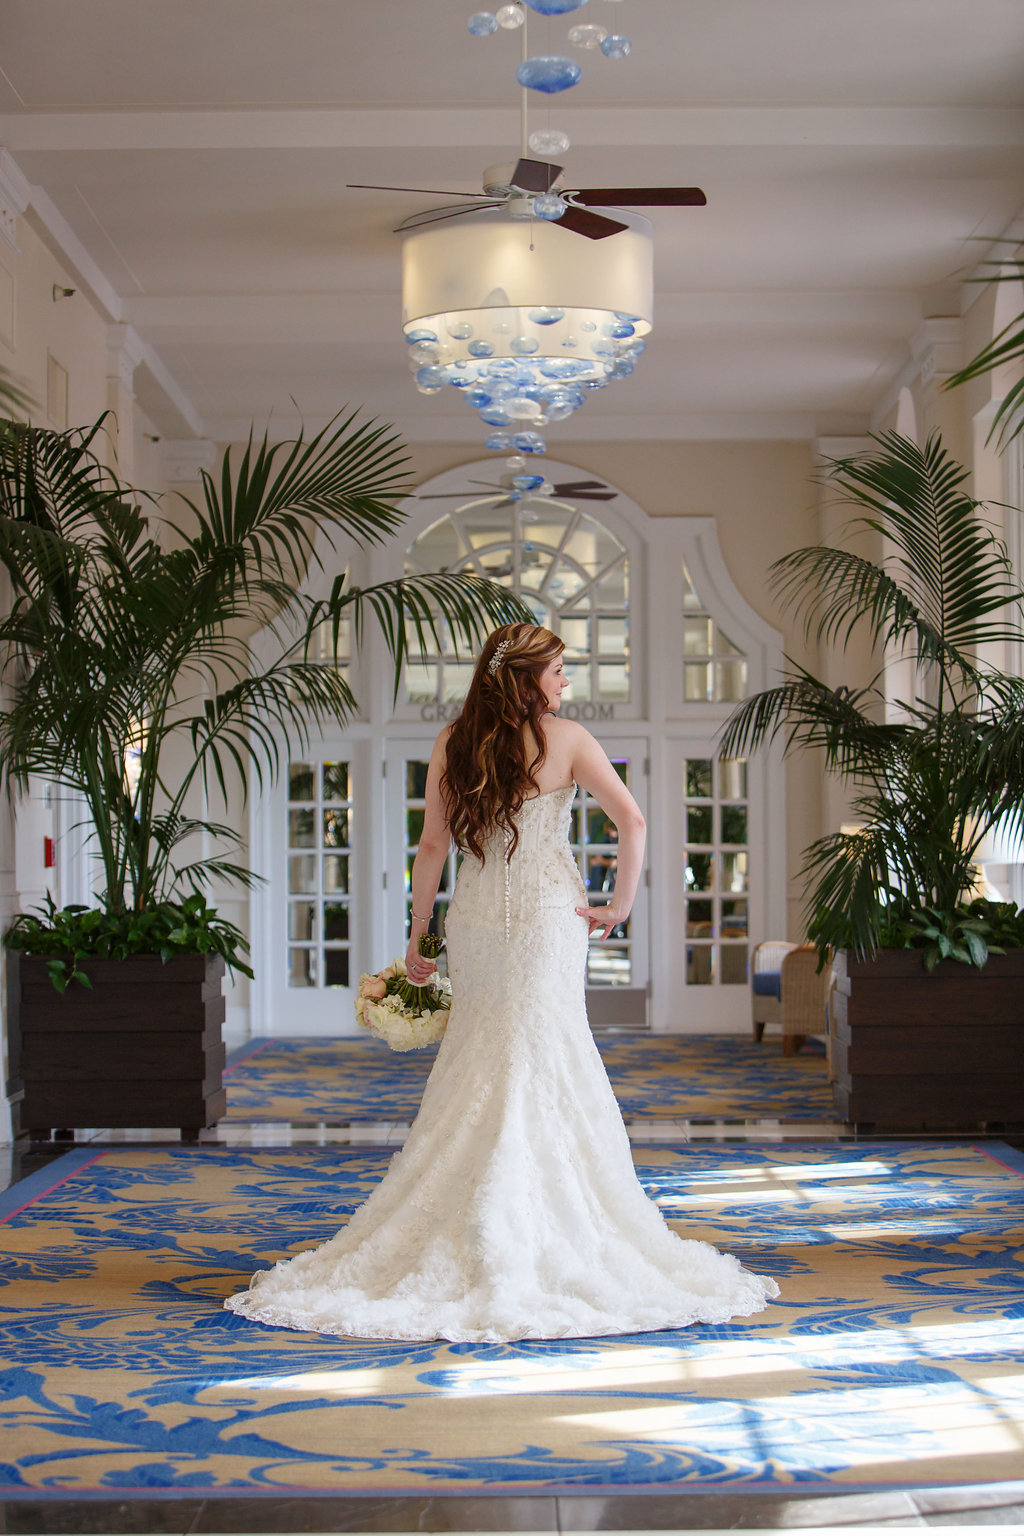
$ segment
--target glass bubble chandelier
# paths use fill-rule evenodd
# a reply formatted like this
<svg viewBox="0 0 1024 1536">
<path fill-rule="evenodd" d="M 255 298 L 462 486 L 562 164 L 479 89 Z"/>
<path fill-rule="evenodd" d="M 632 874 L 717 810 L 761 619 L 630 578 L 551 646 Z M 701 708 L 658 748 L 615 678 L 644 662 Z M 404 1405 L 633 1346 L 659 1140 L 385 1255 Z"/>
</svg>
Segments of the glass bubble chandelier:
<svg viewBox="0 0 1024 1536">
<path fill-rule="evenodd" d="M 485 172 L 484 187 L 508 198 L 498 206 L 410 230 L 403 241 L 403 328 L 416 387 L 428 396 L 454 388 L 479 416 L 489 449 L 526 455 L 546 452 L 545 428 L 572 416 L 594 391 L 631 376 L 651 331 L 653 253 L 650 222 L 641 215 L 615 209 L 619 229 L 614 238 L 590 239 L 556 224 L 568 207 L 555 182 L 546 192 L 525 192 L 502 180 L 513 168 L 497 166 Z M 557 94 L 577 83 L 583 71 L 575 59 L 551 54 L 531 56 L 528 47 L 528 10 L 553 18 L 582 9 L 589 0 L 516 0 L 493 11 L 475 11 L 467 24 L 474 37 L 519 32 L 521 57 L 515 76 L 521 88 L 521 155 L 564 155 L 570 140 L 562 131 L 548 126 L 530 134 L 527 118 L 529 93 Z M 594 22 L 570 26 L 567 40 L 576 48 L 618 59 L 630 53 L 629 39 Z"/>
</svg>

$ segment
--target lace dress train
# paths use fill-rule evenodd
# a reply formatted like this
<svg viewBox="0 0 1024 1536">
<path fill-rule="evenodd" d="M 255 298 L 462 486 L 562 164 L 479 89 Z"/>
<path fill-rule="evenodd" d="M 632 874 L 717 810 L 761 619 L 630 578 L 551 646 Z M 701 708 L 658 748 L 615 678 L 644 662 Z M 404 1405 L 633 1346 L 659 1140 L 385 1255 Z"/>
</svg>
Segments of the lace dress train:
<svg viewBox="0 0 1024 1536">
<path fill-rule="evenodd" d="M 373 1339 L 486 1342 L 625 1334 L 725 1321 L 758 1312 L 779 1292 L 774 1281 L 744 1269 L 734 1257 L 674 1234 L 636 1180 L 626 1131 L 588 1024 L 583 996 L 588 925 L 574 910 L 587 899 L 567 842 L 572 786 L 526 802 L 519 817 L 520 843 L 508 867 L 497 839 L 485 862 L 464 858 L 446 925 L 455 1004 L 414 1125 L 383 1180 L 336 1237 L 254 1276 L 249 1290 L 225 1300 L 230 1311 L 276 1326 Z"/>
</svg>

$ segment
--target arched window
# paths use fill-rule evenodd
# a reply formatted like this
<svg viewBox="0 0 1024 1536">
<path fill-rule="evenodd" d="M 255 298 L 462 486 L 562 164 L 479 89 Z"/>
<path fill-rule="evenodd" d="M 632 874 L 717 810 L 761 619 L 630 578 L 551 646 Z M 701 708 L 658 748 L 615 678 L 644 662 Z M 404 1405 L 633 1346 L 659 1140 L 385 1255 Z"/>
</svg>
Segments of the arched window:
<svg viewBox="0 0 1024 1536">
<path fill-rule="evenodd" d="M 626 704 L 632 699 L 629 554 L 622 542 L 591 513 L 551 497 L 526 498 L 517 502 L 489 496 L 457 507 L 425 530 L 410 546 L 406 563 L 406 572 L 470 571 L 509 586 L 530 606 L 539 621 L 561 637 L 566 647 L 565 662 L 574 704 Z M 472 673 L 472 661 L 457 659 L 451 646 L 444 646 L 439 653 L 406 668 L 406 695 L 409 703 L 458 702 L 465 696 Z"/>
</svg>

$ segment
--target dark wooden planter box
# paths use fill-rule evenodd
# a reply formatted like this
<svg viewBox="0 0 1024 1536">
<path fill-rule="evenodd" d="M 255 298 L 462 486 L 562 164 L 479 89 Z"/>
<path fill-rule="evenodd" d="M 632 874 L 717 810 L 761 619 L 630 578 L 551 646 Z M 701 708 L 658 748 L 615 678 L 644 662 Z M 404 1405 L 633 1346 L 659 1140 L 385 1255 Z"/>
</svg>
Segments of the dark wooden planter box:
<svg viewBox="0 0 1024 1536">
<path fill-rule="evenodd" d="M 882 1131 L 970 1131 L 985 1126 L 1007 1130 L 1024 1125 L 1024 949 L 990 957 L 982 971 L 950 960 L 941 962 L 931 974 L 925 972 L 920 951 L 883 951 L 863 962 L 846 950 L 836 956 L 837 985 L 833 1000 L 833 1085 L 836 1108 L 844 1120 Z"/>
<path fill-rule="evenodd" d="M 9 950 L 6 954 L 8 1032 L 10 1055 L 8 1087 L 19 1131 L 43 1138 L 53 1129 L 179 1127 L 184 1139 L 193 1139 L 201 1128 L 211 1125 L 226 1111 L 226 1094 L 221 1082 L 226 1053 L 221 1034 L 226 1005 L 220 989 L 226 965 L 221 957 L 181 956 L 164 963 L 156 956 L 138 956 L 123 960 L 86 960 L 79 963 L 93 981 L 93 990 L 72 983 L 62 995 L 52 986 L 44 959 Z"/>
</svg>

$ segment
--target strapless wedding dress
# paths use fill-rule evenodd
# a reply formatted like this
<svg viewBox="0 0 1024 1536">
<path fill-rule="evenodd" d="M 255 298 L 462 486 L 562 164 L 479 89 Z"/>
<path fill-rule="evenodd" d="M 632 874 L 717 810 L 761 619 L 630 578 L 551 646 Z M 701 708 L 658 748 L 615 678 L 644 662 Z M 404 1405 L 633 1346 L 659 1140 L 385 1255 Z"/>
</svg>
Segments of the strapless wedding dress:
<svg viewBox="0 0 1024 1536">
<path fill-rule="evenodd" d="M 488 1342 L 627 1334 L 724 1321 L 761 1311 L 779 1287 L 708 1244 L 675 1236 L 636 1180 L 627 1135 L 589 1027 L 583 998 L 588 925 L 574 910 L 587 896 L 567 842 L 573 786 L 526 801 L 519 815 L 520 844 L 506 865 L 503 838 L 492 838 L 485 862 L 464 858 L 447 918 L 448 959 L 455 1004 L 417 1118 L 382 1182 L 334 1238 L 254 1276 L 250 1289 L 224 1302 L 235 1313 L 275 1326 L 372 1339 Z"/>
</svg>

